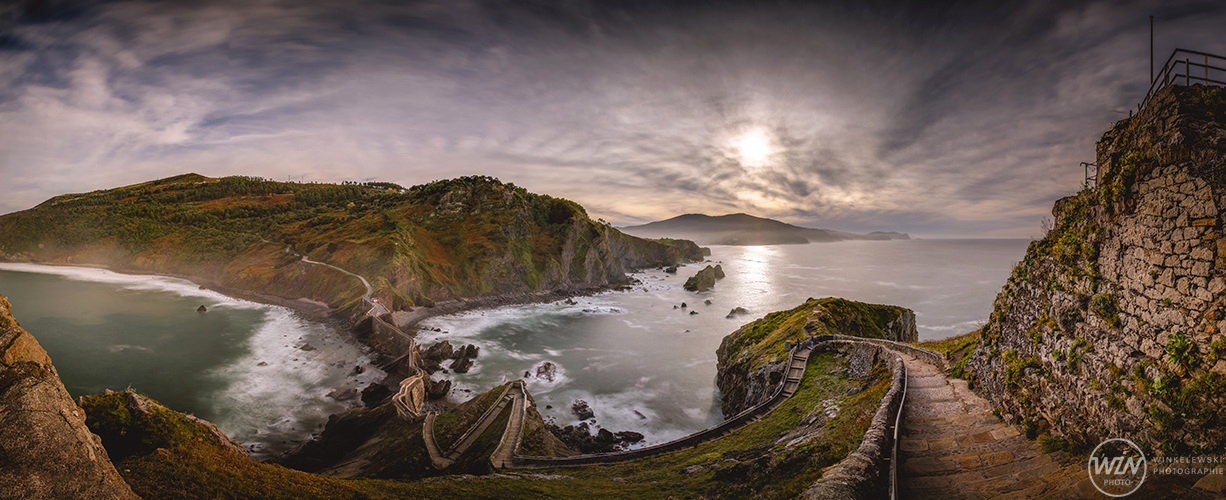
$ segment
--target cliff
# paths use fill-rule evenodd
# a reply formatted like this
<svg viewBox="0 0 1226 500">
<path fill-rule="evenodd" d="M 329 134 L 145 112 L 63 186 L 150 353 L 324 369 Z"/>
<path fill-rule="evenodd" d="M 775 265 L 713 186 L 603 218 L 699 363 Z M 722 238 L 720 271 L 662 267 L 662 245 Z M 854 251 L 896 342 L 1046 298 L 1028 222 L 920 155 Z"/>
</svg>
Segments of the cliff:
<svg viewBox="0 0 1226 500">
<path fill-rule="evenodd" d="M 702 251 L 689 240 L 643 240 L 591 220 L 581 206 L 570 201 L 532 193 L 489 177 L 465 177 L 406 188 L 389 183 L 335 184 L 284 183 L 249 177 L 208 178 L 193 173 L 125 187 L 56 197 L 28 210 L 0 216 L 0 260 L 103 266 L 126 271 L 185 276 L 209 285 L 291 299 L 306 298 L 342 308 L 360 308 L 364 287 L 351 275 L 307 260 L 330 264 L 369 278 L 377 296 L 395 310 L 442 301 L 557 290 L 579 290 L 627 283 L 627 270 L 702 259 Z"/>
<path fill-rule="evenodd" d="M 137 498 L 113 466 L 98 436 L 92 434 L 85 424 L 85 413 L 74 402 L 63 385 L 47 354 L 38 343 L 12 316 L 8 299 L 0 294 L 0 464 L 0 498 Z"/>
<path fill-rule="evenodd" d="M 721 410 L 725 416 L 730 417 L 765 400 L 782 380 L 787 358 L 787 342 L 796 343 L 812 336 L 831 334 L 912 342 L 917 340 L 914 313 L 908 309 L 895 306 L 862 303 L 839 298 L 810 299 L 794 309 L 772 313 L 743 326 L 723 339 L 717 351 L 717 386 L 721 393 Z"/>
<path fill-rule="evenodd" d="M 970 377 L 976 390 L 995 404 L 1005 419 L 1022 425 L 1031 434 L 1045 434 L 1048 444 L 1069 448 L 1094 445 L 1107 437 L 1125 437 L 1166 454 L 1219 451 L 1226 447 L 1226 420 L 1220 410 L 1226 402 L 1226 251 L 1221 208 L 1226 206 L 1226 92 L 1220 88 L 1169 86 L 1138 114 L 1117 124 L 1097 143 L 1098 186 L 1055 202 L 1054 225 L 1041 240 L 1033 242 L 996 299 L 993 312 L 973 353 L 953 369 Z"/>
</svg>

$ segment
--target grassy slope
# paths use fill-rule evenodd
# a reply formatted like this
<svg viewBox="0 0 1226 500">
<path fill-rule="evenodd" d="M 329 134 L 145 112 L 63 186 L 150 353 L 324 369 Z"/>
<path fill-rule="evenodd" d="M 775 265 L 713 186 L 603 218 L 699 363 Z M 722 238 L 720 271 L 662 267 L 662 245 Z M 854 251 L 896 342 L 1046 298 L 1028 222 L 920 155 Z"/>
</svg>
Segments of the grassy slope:
<svg viewBox="0 0 1226 500">
<path fill-rule="evenodd" d="M 694 497 L 698 496 L 741 497 L 752 492 L 764 498 L 792 498 L 819 477 L 821 469 L 838 461 L 858 444 L 889 383 L 883 367 L 878 368 L 876 381 L 866 390 L 850 396 L 842 395 L 861 384 L 836 368 L 846 365 L 845 361 L 830 354 L 813 355 L 799 392 L 766 417 L 720 439 L 690 449 L 623 464 L 532 471 L 524 478 L 490 477 L 457 477 L 411 482 L 384 480 L 347 480 L 296 471 L 275 465 L 257 463 L 222 445 L 218 438 L 178 413 L 159 408 L 139 418 L 118 394 L 92 396 L 83 400 L 91 428 L 103 438 L 124 477 L 140 495 L 151 498 L 441 498 L 573 498 L 594 495 L 624 498 Z M 844 411 L 825 423 L 825 431 L 818 438 L 790 449 L 775 440 L 796 426 L 819 402 L 838 398 Z M 415 452 L 407 443 L 420 439 L 420 424 L 404 423 L 400 445 L 393 438 L 384 445 L 387 458 Z M 493 426 L 466 457 L 488 455 L 502 428 Z M 682 470 L 693 465 L 697 470 L 687 474 Z"/>
<path fill-rule="evenodd" d="M 780 357 L 786 355 L 785 340 L 800 341 L 811 335 L 836 334 L 870 338 L 881 338 L 886 335 L 884 329 L 887 324 L 897 318 L 906 309 L 895 306 L 872 304 L 836 298 L 810 299 L 794 309 L 771 313 L 753 322 L 743 326 L 725 338 L 719 349 L 721 360 L 735 356 L 747 356 L 752 359 L 751 370 L 773 357 Z"/>
<path fill-rule="evenodd" d="M 387 183 L 337 185 L 284 183 L 246 177 L 210 178 L 188 174 L 114 189 L 54 197 L 32 209 L 0 216 L 0 259 L 98 264 L 145 272 L 181 274 L 217 280 L 219 284 L 293 298 L 305 296 L 337 306 L 356 305 L 363 289 L 353 277 L 323 267 L 300 264 L 287 247 L 318 261 L 331 263 L 369 277 L 380 295 L 399 307 L 443 299 L 603 284 L 619 278 L 622 265 L 655 265 L 685 252 L 698 259 L 697 248 L 686 242 L 654 242 L 631 237 L 589 219 L 583 208 L 574 202 L 533 193 L 488 177 L 465 177 L 406 188 Z"/>
</svg>

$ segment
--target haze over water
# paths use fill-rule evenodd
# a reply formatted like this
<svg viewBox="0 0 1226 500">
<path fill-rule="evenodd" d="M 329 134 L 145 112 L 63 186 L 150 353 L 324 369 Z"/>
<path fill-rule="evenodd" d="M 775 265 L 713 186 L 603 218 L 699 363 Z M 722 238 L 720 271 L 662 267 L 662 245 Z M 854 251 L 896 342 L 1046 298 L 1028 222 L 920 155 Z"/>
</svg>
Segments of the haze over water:
<svg viewBox="0 0 1226 500">
<path fill-rule="evenodd" d="M 716 352 L 722 338 L 740 326 L 770 312 L 796 307 L 808 298 L 835 296 L 861 301 L 905 306 L 915 311 L 920 340 L 937 339 L 973 331 L 987 319 L 996 296 L 1016 262 L 1023 257 L 1028 240 L 956 240 L 856 241 L 802 245 L 754 246 L 713 246 L 709 261 L 721 263 L 727 275 L 709 293 L 686 292 L 681 284 L 707 263 L 684 266 L 674 276 L 657 270 L 634 274 L 643 283 L 632 290 L 576 298 L 575 306 L 560 302 L 508 307 L 435 318 L 421 325 L 444 332 L 422 331 L 418 341 L 424 347 L 445 339 L 456 345 L 474 342 L 482 348 L 475 367 L 468 374 L 435 374 L 453 378 L 459 389 L 452 398 L 463 400 L 494 385 L 521 377 L 547 360 L 559 366 L 560 376 L 552 382 L 528 377 L 528 386 L 542 412 L 563 425 L 577 422 L 569 404 L 579 398 L 592 404 L 598 424 L 615 431 L 634 430 L 648 435 L 647 445 L 670 440 L 722 421 L 715 384 Z M 733 307 L 745 307 L 751 314 L 731 319 L 724 318 Z M 673 309 L 685 301 L 687 309 Z"/>
</svg>

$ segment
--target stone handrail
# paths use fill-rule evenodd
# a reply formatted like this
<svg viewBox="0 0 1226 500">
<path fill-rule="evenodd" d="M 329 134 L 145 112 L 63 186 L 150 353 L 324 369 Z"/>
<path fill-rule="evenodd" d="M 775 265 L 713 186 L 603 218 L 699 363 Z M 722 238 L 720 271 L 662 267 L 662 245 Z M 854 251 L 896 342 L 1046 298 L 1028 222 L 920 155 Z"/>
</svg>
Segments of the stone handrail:
<svg viewBox="0 0 1226 500">
<path fill-rule="evenodd" d="M 509 464 L 513 467 L 550 467 L 583 465 L 621 462 L 689 448 L 722 436 L 738 428 L 773 409 L 791 394 L 785 396 L 786 381 L 781 381 L 774 393 L 765 401 L 715 426 L 694 433 L 676 440 L 652 446 L 626 451 L 598 454 L 590 454 L 567 457 L 541 457 L 513 456 Z M 802 345 L 792 348 L 788 365 L 790 369 L 802 355 L 803 348 L 804 363 L 802 367 L 807 366 L 807 355 L 812 351 Z"/>
<path fill-rule="evenodd" d="M 898 431 L 906 395 L 907 377 L 906 367 L 901 358 L 887 347 L 892 345 L 854 337 L 821 340 L 824 344 L 835 346 L 871 346 L 877 353 L 888 357 L 893 371 L 891 387 L 884 397 L 867 430 L 859 447 L 840 462 L 824 473 L 820 479 L 804 492 L 804 498 L 813 500 L 897 498 Z"/>
<path fill-rule="evenodd" d="M 927 362 L 944 370 L 949 368 L 945 356 L 935 351 L 900 342 L 885 339 L 865 338 L 841 335 L 820 335 L 816 337 L 819 340 L 840 340 L 871 343 L 879 345 L 891 350 L 900 351 L 905 351 L 913 355 L 927 360 Z"/>
<path fill-rule="evenodd" d="M 515 380 L 510 387 L 515 390 L 510 396 L 512 400 L 512 414 L 496 448 L 490 457 L 491 464 L 495 469 L 504 467 L 519 448 L 523 435 L 523 428 L 527 413 L 527 398 L 523 380 Z"/>
<path fill-rule="evenodd" d="M 482 423 L 497 417 L 497 412 L 504 408 L 501 404 L 507 396 L 511 386 L 507 385 L 498 397 L 472 425 L 453 443 L 449 447 L 448 458 L 454 459 L 453 455 L 457 455 L 456 452 L 460 445 L 470 438 L 475 439 L 476 436 L 471 436 L 478 428 L 482 428 Z M 458 451 L 461 453 L 465 450 L 459 449 Z"/>
</svg>

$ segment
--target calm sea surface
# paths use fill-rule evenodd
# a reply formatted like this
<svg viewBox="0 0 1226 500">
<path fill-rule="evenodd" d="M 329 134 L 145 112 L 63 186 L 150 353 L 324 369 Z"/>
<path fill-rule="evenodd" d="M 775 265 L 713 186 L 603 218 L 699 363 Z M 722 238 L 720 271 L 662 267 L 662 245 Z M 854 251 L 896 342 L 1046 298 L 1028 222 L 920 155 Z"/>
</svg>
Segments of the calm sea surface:
<svg viewBox="0 0 1226 500">
<path fill-rule="evenodd" d="M 254 450 L 259 458 L 289 449 L 320 429 L 329 415 L 350 405 L 326 396 L 334 390 L 361 389 L 383 376 L 362 349 L 343 340 L 343 336 L 328 326 L 303 320 L 287 309 L 240 300 L 205 290 L 188 281 L 166 277 L 125 275 L 97 269 L 0 263 L 0 292 L 9 298 L 18 321 L 31 332 L 50 355 L 69 393 L 78 396 L 130 387 L 165 404 L 172 409 L 193 414 L 217 424 L 228 436 Z M 202 304 L 209 310 L 203 314 L 195 310 Z M 363 374 L 354 374 L 355 366 L 363 366 Z"/>
<path fill-rule="evenodd" d="M 810 297 L 836 296 L 867 302 L 901 305 L 916 311 L 920 339 L 937 339 L 972 331 L 987 319 L 994 299 L 1014 264 L 1023 257 L 1028 240 L 940 240 L 854 242 L 767 246 L 714 246 L 711 261 L 721 263 L 728 276 L 707 293 L 686 292 L 681 285 L 705 264 L 686 265 L 675 276 L 657 270 L 634 275 L 643 283 L 630 291 L 577 298 L 575 306 L 559 302 L 471 312 L 431 319 L 422 326 L 444 332 L 422 332 L 419 342 L 423 345 L 446 339 L 455 345 L 473 342 L 482 348 L 475 368 L 467 374 L 450 374 L 459 387 L 456 398 L 520 377 L 548 360 L 559 367 L 559 375 L 552 382 L 531 377 L 527 383 L 543 414 L 564 425 L 577 422 L 569 407 L 575 399 L 586 400 L 595 410 L 598 425 L 614 430 L 636 430 L 649 436 L 646 445 L 666 441 L 722 421 L 715 384 L 717 348 L 722 338 L 739 326 L 770 312 L 795 307 Z M 752 314 L 734 319 L 724 318 L 733 307 L 746 307 Z M 673 309 L 684 302 L 687 309 Z"/>
<path fill-rule="evenodd" d="M 452 399 L 461 400 L 549 361 L 559 366 L 554 381 L 530 378 L 527 385 L 544 413 L 563 425 L 577 421 L 568 408 L 578 398 L 591 403 L 600 427 L 644 432 L 648 445 L 679 437 L 722 420 L 715 388 L 715 351 L 723 337 L 745 323 L 770 312 L 795 307 L 809 297 L 833 296 L 908 307 L 916 311 L 921 339 L 934 339 L 964 333 L 981 325 L 1013 264 L 1024 256 L 1026 240 L 915 240 L 747 247 L 715 246 L 710 260 L 721 263 L 727 275 L 712 291 L 698 294 L 685 291 L 680 285 L 702 265 L 685 266 L 674 276 L 655 270 L 634 275 L 642 282 L 631 291 L 576 298 L 576 304 L 555 303 L 508 307 L 435 318 L 422 325 L 444 331 L 421 333 L 422 345 L 445 339 L 456 345 L 474 342 L 482 348 L 475 368 L 467 374 L 449 374 L 457 383 Z M 96 269 L 0 264 L 0 293 L 9 296 L 18 320 L 44 345 L 73 396 L 132 387 L 179 411 L 189 412 L 213 422 L 234 439 L 267 454 L 286 450 L 319 429 L 329 415 L 348 406 L 326 396 L 330 391 L 361 388 L 382 377 L 364 350 L 348 343 L 333 328 L 303 320 L 287 309 L 230 298 L 173 278 L 123 275 Z M 751 315 L 726 320 L 730 308 L 750 309 Z M 195 312 L 200 304 L 210 309 L 205 314 Z"/>
</svg>

